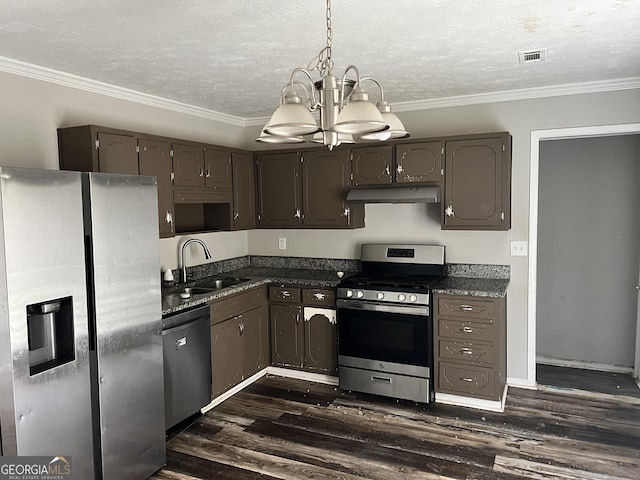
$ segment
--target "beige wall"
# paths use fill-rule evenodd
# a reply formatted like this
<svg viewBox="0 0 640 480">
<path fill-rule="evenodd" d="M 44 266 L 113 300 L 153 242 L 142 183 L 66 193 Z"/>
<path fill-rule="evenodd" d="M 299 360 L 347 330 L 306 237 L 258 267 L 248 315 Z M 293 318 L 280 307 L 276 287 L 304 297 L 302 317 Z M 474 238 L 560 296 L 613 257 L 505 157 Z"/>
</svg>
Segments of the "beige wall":
<svg viewBox="0 0 640 480">
<path fill-rule="evenodd" d="M 532 130 L 640 122 L 640 89 L 615 92 L 574 95 L 405 112 L 398 114 L 414 138 L 455 134 L 509 131 L 513 137 L 512 198 L 512 229 L 507 232 L 453 232 L 440 230 L 436 210 L 422 205 L 369 205 L 366 210 L 367 228 L 353 231 L 310 230 L 306 231 L 274 230 L 214 233 L 197 235 L 208 243 L 216 260 L 251 254 L 357 258 L 357 244 L 366 241 L 405 241 L 446 244 L 449 262 L 510 264 L 512 276 L 508 293 L 508 375 L 514 383 L 525 383 L 527 378 L 527 257 L 509 257 L 509 241 L 528 240 L 530 136 Z M 86 124 L 97 124 L 225 145 L 254 149 L 259 126 L 244 129 L 207 119 L 174 112 L 0 72 L 0 143 L 3 147 L 1 165 L 49 168 L 58 168 L 56 127 Z M 165 268 L 176 268 L 180 238 L 160 240 L 161 260 Z M 287 238 L 289 249 L 278 251 L 278 239 L 281 235 Z M 193 250 L 189 263 L 201 263 L 200 252 Z"/>
</svg>

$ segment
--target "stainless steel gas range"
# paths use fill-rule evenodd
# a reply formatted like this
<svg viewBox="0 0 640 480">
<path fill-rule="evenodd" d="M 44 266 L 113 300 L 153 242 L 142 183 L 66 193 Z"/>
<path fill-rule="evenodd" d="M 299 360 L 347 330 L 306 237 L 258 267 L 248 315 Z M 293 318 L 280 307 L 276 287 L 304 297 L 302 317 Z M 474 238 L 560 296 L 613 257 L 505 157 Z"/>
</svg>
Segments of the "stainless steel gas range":
<svg viewBox="0 0 640 480">
<path fill-rule="evenodd" d="M 428 403 L 433 400 L 433 325 L 431 311 L 431 287 L 445 276 L 445 247 L 438 245 L 363 244 L 361 253 L 362 273 L 343 280 L 337 288 L 337 306 L 339 349 L 339 385 L 344 389 Z"/>
</svg>

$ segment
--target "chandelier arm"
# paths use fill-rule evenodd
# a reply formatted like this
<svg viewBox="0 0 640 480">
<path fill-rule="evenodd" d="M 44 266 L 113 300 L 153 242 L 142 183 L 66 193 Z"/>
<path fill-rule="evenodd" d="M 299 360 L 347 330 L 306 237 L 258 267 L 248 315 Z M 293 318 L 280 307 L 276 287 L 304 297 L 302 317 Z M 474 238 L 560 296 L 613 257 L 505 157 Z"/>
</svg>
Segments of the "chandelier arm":
<svg viewBox="0 0 640 480">
<path fill-rule="evenodd" d="M 356 83 L 354 88 L 360 87 L 360 81 L 361 81 L 358 69 L 355 65 L 350 65 L 346 67 L 341 80 L 341 86 L 340 103 L 339 103 L 341 110 L 345 104 L 345 94 L 344 96 L 346 76 L 350 69 L 356 71 Z"/>
<path fill-rule="evenodd" d="M 315 89 L 312 77 L 308 70 L 301 67 L 298 67 L 292 71 L 289 83 L 283 87 L 283 90 L 281 94 L 281 98 L 284 98 L 284 93 L 288 87 L 289 88 L 293 89 L 295 85 L 300 85 L 305 92 L 306 97 L 309 104 L 309 108 L 312 112 L 317 108 L 318 104 L 318 100 L 316 97 Z M 310 87 L 308 90 L 306 85 L 301 81 L 294 79 L 295 75 L 299 72 L 303 73 L 308 79 L 310 83 Z M 309 91 L 312 91 L 310 96 Z"/>
<path fill-rule="evenodd" d="M 380 101 L 383 102 L 385 101 L 384 96 L 384 91 L 383 87 L 380 82 L 375 79 L 375 78 L 368 76 L 364 77 L 363 77 L 359 80 L 362 82 L 367 81 L 371 81 L 373 82 L 379 87 L 381 96 Z"/>
</svg>

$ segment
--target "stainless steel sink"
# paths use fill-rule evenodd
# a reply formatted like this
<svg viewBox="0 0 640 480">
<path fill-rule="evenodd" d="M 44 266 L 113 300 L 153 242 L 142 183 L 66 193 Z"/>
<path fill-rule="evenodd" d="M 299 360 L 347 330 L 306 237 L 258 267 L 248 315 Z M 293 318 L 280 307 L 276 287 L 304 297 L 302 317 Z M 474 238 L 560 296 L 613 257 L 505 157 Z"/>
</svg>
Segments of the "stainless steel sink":
<svg viewBox="0 0 640 480">
<path fill-rule="evenodd" d="M 178 292 L 179 294 L 186 293 L 190 295 L 195 295 L 204 294 L 212 292 L 217 290 L 214 288 L 208 288 L 202 287 L 196 286 L 198 287 L 187 287 Z"/>
<path fill-rule="evenodd" d="M 206 278 L 198 281 L 198 285 L 194 288 L 199 288 L 217 290 L 233 286 L 245 282 L 249 280 L 248 278 Z"/>
</svg>

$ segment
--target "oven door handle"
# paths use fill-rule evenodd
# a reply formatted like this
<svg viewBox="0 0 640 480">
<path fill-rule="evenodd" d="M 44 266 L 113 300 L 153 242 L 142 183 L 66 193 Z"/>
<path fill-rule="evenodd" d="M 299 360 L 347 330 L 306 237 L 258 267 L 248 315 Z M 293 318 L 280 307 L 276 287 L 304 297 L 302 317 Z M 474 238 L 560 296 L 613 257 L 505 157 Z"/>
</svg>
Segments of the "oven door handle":
<svg viewBox="0 0 640 480">
<path fill-rule="evenodd" d="M 386 313 L 390 313 L 429 316 L 429 306 L 417 306 L 405 305 L 401 306 L 384 304 L 379 304 L 355 300 L 337 299 L 336 304 L 337 308 L 356 310 L 362 310 Z"/>
</svg>

